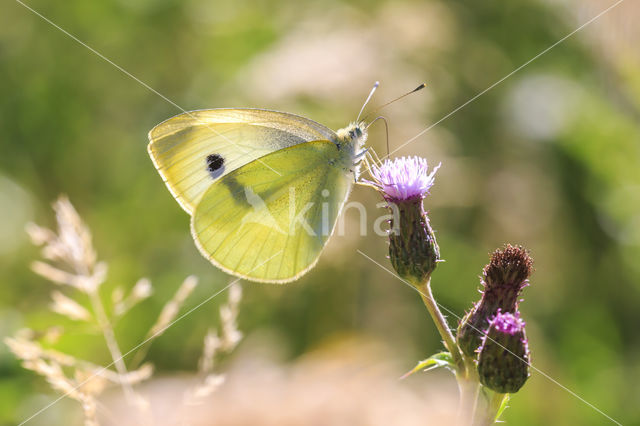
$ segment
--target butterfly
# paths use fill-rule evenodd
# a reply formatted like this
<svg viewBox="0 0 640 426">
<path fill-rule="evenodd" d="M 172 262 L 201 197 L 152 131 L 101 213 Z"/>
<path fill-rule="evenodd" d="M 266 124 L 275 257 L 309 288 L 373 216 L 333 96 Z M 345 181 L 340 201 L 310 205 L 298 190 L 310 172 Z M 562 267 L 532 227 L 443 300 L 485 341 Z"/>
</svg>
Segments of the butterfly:
<svg viewBox="0 0 640 426">
<path fill-rule="evenodd" d="M 216 266 L 228 273 L 246 279 L 259 282 L 284 283 L 298 279 L 316 264 L 334 229 L 354 183 L 358 180 L 360 161 L 367 151 L 363 146 L 367 139 L 367 124 L 358 119 L 342 129 L 334 131 L 312 120 L 293 114 L 261 109 L 230 109 L 222 108 L 186 112 L 164 121 L 149 132 L 148 151 L 155 166 L 171 193 L 191 218 L 191 233 L 200 252 Z M 377 86 L 377 82 L 365 103 L 369 100 Z"/>
</svg>

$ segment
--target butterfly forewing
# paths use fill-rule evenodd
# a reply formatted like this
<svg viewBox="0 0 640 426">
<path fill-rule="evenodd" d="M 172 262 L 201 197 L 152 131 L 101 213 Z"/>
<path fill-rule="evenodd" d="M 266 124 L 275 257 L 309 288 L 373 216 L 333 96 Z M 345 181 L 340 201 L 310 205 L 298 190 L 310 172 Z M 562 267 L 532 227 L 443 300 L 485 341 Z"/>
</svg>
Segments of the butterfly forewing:
<svg viewBox="0 0 640 426">
<path fill-rule="evenodd" d="M 305 142 L 322 139 L 335 140 L 335 132 L 311 120 L 291 114 L 257 109 L 213 109 L 185 113 L 174 117 L 160 124 L 150 131 L 148 149 L 155 165 L 172 194 L 189 214 L 193 214 L 199 200 L 213 182 L 250 162 L 258 160 L 269 153 Z M 269 171 L 277 176 L 278 171 L 274 168 Z"/>
</svg>

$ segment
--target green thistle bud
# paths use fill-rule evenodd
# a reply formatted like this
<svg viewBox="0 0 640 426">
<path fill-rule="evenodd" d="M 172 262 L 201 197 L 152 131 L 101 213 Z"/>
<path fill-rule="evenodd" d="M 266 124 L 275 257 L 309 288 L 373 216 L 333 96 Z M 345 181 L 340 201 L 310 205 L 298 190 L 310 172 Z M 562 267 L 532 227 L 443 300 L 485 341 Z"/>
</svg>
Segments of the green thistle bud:
<svg viewBox="0 0 640 426">
<path fill-rule="evenodd" d="M 519 311 L 514 314 L 499 312 L 491 321 L 479 351 L 478 364 L 478 372 L 481 383 L 487 387 L 499 393 L 515 393 L 523 386 L 530 374 L 530 355 L 524 327 L 525 323 L 520 318 Z"/>
<path fill-rule="evenodd" d="M 392 265 L 400 277 L 414 284 L 419 284 L 425 282 L 434 270 L 439 259 L 439 251 L 434 234 L 427 215 L 423 208 L 423 201 L 434 182 L 434 176 L 439 166 L 428 173 L 428 165 L 425 159 L 417 157 L 404 157 L 385 161 L 380 165 L 373 164 L 369 169 L 374 181 L 368 182 L 381 192 L 393 213 L 391 223 L 389 255 Z"/>
<path fill-rule="evenodd" d="M 513 313 L 518 309 L 519 296 L 523 288 L 528 285 L 528 278 L 532 272 L 533 261 L 525 249 L 518 246 L 507 245 L 501 250 L 496 250 L 492 255 L 489 264 L 484 267 L 481 284 L 484 288 L 481 300 L 467 313 L 459 325 L 456 338 L 463 353 L 470 357 L 475 357 L 477 350 L 481 343 L 482 337 L 481 330 L 487 329 L 490 318 L 494 317 L 499 311 Z"/>
<path fill-rule="evenodd" d="M 431 275 L 439 259 L 439 249 L 427 216 L 422 207 L 422 198 L 413 200 L 396 201 L 397 223 L 392 219 L 391 224 L 392 230 L 389 236 L 389 256 L 393 267 L 401 277 L 413 283 L 422 283 Z"/>
</svg>

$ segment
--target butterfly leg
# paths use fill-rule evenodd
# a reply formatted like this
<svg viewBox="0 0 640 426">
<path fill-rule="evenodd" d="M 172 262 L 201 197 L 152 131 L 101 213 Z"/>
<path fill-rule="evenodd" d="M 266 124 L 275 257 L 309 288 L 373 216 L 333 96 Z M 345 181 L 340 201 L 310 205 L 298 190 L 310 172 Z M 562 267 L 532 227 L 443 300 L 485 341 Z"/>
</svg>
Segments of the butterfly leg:
<svg viewBox="0 0 640 426">
<path fill-rule="evenodd" d="M 379 157 L 375 151 L 376 150 L 371 149 L 367 154 L 370 161 L 375 164 L 376 163 L 381 164 L 382 162 L 382 161 Z"/>
<path fill-rule="evenodd" d="M 367 147 L 360 152 L 355 155 L 354 159 L 356 164 L 369 152 L 370 148 L 371 147 Z"/>
</svg>

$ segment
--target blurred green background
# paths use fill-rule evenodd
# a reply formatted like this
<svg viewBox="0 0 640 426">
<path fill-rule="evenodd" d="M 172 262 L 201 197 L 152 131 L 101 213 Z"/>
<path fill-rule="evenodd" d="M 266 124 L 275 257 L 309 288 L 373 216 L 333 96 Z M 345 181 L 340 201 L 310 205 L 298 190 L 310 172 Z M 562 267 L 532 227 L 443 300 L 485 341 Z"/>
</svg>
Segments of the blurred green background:
<svg viewBox="0 0 640 426">
<path fill-rule="evenodd" d="M 478 297 L 478 277 L 490 251 L 508 241 L 530 248 L 537 267 L 521 307 L 527 326 L 534 365 L 623 424 L 640 424 L 640 311 L 640 50 L 640 4 L 628 0 L 399 150 L 396 155 L 419 154 L 442 166 L 427 204 L 445 261 L 434 274 L 433 291 L 442 304 L 461 316 Z M 374 106 L 427 81 L 428 89 L 386 108 L 392 149 L 404 143 L 614 3 L 606 1 L 350 1 L 118 0 L 49 2 L 32 0 L 29 5 L 185 109 L 243 106 L 269 108 L 302 114 L 335 129 L 354 119 L 374 80 L 382 81 Z M 50 202 L 65 192 L 92 229 L 100 258 L 110 263 L 109 288 L 132 285 L 140 276 L 151 278 L 156 294 L 137 308 L 116 330 L 123 351 L 137 345 L 186 274 L 199 275 L 201 284 L 187 305 L 193 306 L 230 281 L 198 254 L 189 233 L 188 218 L 166 189 L 146 154 L 147 131 L 179 110 L 86 49 L 18 3 L 6 1 L 0 19 L 0 335 L 6 336 L 23 327 L 41 328 L 60 323 L 70 330 L 60 348 L 106 365 L 110 360 L 101 340 L 49 311 L 51 285 L 31 272 L 28 265 L 40 255 L 23 233 L 26 221 L 53 226 Z M 385 239 L 372 233 L 374 218 L 384 213 L 374 192 L 359 186 L 351 197 L 368 205 L 367 236 L 361 236 L 356 210 L 347 211 L 347 233 L 332 240 L 316 268 L 298 282 L 285 286 L 246 284 L 239 322 L 244 334 L 268 334 L 289 361 L 343 334 L 367 336 L 392 347 L 407 369 L 441 346 L 417 294 L 361 255 L 357 248 L 387 266 Z M 536 371 L 512 401 L 504 419 L 514 425 L 566 424 L 607 425 L 607 419 Z M 57 396 L 41 378 L 21 368 L 4 345 L 0 345 L 0 424 L 16 424 Z M 193 369 L 200 353 L 202 336 L 215 321 L 219 297 L 191 314 L 155 343 L 149 355 L 162 373 Z M 383 126 L 375 125 L 369 140 L 378 153 L 385 153 Z M 52 424 L 53 414 L 34 419 L 30 424 Z M 416 378 L 429 387 L 429 377 Z"/>
</svg>

